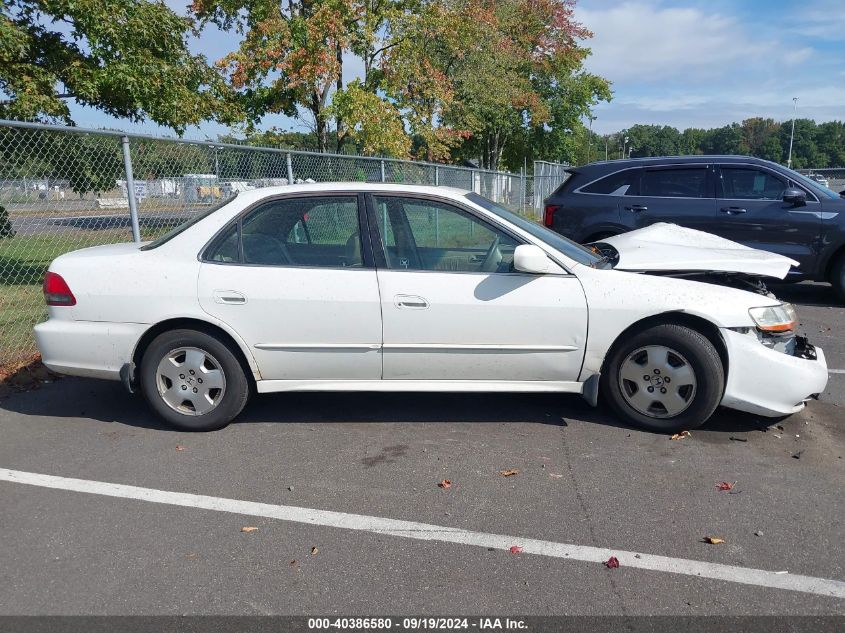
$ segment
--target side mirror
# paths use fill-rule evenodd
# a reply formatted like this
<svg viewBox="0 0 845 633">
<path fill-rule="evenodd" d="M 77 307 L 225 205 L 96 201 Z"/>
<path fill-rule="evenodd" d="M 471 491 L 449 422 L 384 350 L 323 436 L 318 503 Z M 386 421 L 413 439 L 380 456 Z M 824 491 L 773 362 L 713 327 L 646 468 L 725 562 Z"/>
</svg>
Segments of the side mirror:
<svg viewBox="0 0 845 633">
<path fill-rule="evenodd" d="M 789 187 L 783 193 L 783 201 L 794 205 L 795 206 L 806 206 L 806 193 L 801 189 Z"/>
<path fill-rule="evenodd" d="M 551 262 L 545 252 L 539 246 L 523 244 L 516 247 L 513 261 L 515 270 L 526 273 L 541 274 L 549 272 L 551 268 Z"/>
</svg>

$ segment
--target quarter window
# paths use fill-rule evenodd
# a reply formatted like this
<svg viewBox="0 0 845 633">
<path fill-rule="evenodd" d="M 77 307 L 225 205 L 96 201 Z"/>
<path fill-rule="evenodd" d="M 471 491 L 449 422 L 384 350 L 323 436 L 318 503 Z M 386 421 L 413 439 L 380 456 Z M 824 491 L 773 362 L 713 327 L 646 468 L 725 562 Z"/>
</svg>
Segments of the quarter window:
<svg viewBox="0 0 845 633">
<path fill-rule="evenodd" d="M 643 174 L 641 182 L 641 190 L 640 195 L 654 197 L 669 197 L 702 198 L 708 197 L 706 184 L 707 180 L 707 170 L 703 168 L 678 168 L 676 169 L 668 169 L 646 170 Z"/>
<path fill-rule="evenodd" d="M 582 188 L 581 191 L 585 193 L 613 195 L 635 195 L 637 170 L 631 169 L 609 175 Z"/>
<path fill-rule="evenodd" d="M 777 200 L 781 199 L 785 188 L 784 182 L 767 171 L 751 168 L 721 167 L 721 173 L 723 193 L 723 197 L 727 199 L 758 199 Z"/>
<path fill-rule="evenodd" d="M 388 267 L 395 269 L 452 271 L 457 272 L 508 272 L 512 270 L 513 252 L 518 243 L 515 239 L 482 221 L 466 211 L 440 202 L 401 197 L 375 196 L 377 220 L 387 254 Z"/>
</svg>

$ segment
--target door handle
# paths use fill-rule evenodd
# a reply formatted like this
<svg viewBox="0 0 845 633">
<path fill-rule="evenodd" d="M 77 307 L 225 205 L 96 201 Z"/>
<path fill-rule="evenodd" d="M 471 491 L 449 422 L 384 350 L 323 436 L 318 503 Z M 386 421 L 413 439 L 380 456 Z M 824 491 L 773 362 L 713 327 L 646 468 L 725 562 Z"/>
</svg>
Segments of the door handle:
<svg viewBox="0 0 845 633">
<path fill-rule="evenodd" d="M 427 300 L 420 296 L 412 295 L 395 295 L 394 301 L 397 308 L 424 309 L 428 308 L 429 304 Z"/>
<path fill-rule="evenodd" d="M 648 207 L 644 205 L 629 205 L 631 206 L 626 206 L 625 209 L 634 212 L 638 212 L 645 211 L 649 208 Z"/>
<path fill-rule="evenodd" d="M 231 290 L 216 290 L 213 294 L 215 303 L 230 305 L 241 305 L 247 302 L 245 295 L 239 292 Z"/>
<path fill-rule="evenodd" d="M 724 207 L 720 209 L 721 212 L 733 215 L 738 214 L 746 213 L 748 211 L 744 208 L 738 207 Z"/>
</svg>

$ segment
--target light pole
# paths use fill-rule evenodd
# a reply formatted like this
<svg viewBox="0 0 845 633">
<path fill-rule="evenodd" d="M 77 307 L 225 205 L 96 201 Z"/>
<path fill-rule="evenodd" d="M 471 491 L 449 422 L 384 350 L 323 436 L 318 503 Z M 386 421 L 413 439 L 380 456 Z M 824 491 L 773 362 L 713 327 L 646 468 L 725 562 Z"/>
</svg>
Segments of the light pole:
<svg viewBox="0 0 845 633">
<path fill-rule="evenodd" d="M 596 117 L 595 117 L 588 113 L 589 126 L 588 139 L 587 158 L 586 162 L 589 163 L 591 162 L 591 153 L 592 131 L 592 124 Z"/>
<path fill-rule="evenodd" d="M 609 141 L 609 137 L 606 136 L 605 138 L 606 142 L 605 155 L 605 161 L 609 160 L 608 159 L 608 153 Z"/>
<path fill-rule="evenodd" d="M 791 160 L 793 144 L 794 137 L 795 121 L 796 116 L 797 112 L 797 106 L 798 96 L 793 98 L 794 107 L 791 128 L 790 142 L 789 146 L 787 168 L 791 169 L 792 162 Z"/>
</svg>

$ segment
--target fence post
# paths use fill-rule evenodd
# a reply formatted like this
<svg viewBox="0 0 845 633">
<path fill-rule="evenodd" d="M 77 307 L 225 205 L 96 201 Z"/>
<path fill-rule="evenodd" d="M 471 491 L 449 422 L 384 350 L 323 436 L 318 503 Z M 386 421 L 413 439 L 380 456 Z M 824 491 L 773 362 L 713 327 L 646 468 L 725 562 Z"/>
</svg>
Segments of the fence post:
<svg viewBox="0 0 845 633">
<path fill-rule="evenodd" d="M 291 153 L 289 151 L 286 155 L 286 161 L 288 184 L 290 185 L 294 184 L 293 172 L 292 161 Z"/>
<path fill-rule="evenodd" d="M 135 195 L 134 180 L 131 159 L 129 141 L 128 137 L 125 135 L 121 138 L 123 154 L 127 192 L 127 196 L 129 207 L 130 219 L 133 241 L 137 243 L 141 241 L 140 236 L 138 213 Z"/>
<path fill-rule="evenodd" d="M 434 182 L 435 186 L 439 186 L 439 167 L 435 165 L 434 170 Z"/>
<path fill-rule="evenodd" d="M 380 164 L 380 175 L 381 181 L 382 183 L 386 182 L 386 176 L 385 161 L 381 159 Z"/>
<path fill-rule="evenodd" d="M 520 203 L 520 207 L 523 214 L 525 213 L 526 189 L 526 180 L 525 167 L 521 171 L 520 180 L 521 198 Z"/>
</svg>

